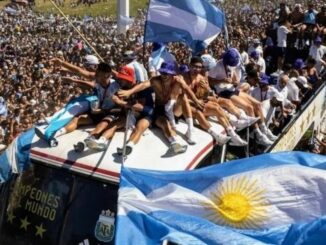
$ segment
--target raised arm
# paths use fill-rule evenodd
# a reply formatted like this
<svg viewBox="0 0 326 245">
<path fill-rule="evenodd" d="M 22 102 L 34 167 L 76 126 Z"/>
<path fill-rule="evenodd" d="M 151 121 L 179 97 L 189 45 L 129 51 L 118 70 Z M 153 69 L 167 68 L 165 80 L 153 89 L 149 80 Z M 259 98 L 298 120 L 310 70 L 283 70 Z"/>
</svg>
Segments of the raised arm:
<svg viewBox="0 0 326 245">
<path fill-rule="evenodd" d="M 58 58 L 55 58 L 51 60 L 51 61 L 56 63 L 62 66 L 69 71 L 75 73 L 88 79 L 95 79 L 95 72 L 90 72 L 86 70 L 72 64 L 62 60 Z"/>
<path fill-rule="evenodd" d="M 71 82 L 72 82 L 76 83 L 80 85 L 84 85 L 91 88 L 95 88 L 95 82 L 91 81 L 85 81 L 77 79 L 70 77 L 62 77 L 62 81 Z"/>
<path fill-rule="evenodd" d="M 129 97 L 133 94 L 137 93 L 146 89 L 150 87 L 151 87 L 151 83 L 148 79 L 147 81 L 145 81 L 136 85 L 132 88 L 128 90 L 119 90 L 118 92 L 118 96 L 122 98 L 127 98 Z"/>
</svg>

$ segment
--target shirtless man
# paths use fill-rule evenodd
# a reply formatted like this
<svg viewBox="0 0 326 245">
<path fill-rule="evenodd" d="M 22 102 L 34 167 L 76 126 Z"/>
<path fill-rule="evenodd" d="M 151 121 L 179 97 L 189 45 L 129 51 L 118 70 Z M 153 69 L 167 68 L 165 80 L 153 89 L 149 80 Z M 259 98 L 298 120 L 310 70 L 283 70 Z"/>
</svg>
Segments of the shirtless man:
<svg viewBox="0 0 326 245">
<path fill-rule="evenodd" d="M 150 80 L 137 85 L 129 90 L 117 92 L 119 96 L 126 98 L 133 94 L 141 91 L 150 87 L 153 88 L 155 95 L 155 104 L 153 118 L 152 120 L 155 125 L 162 129 L 164 134 L 170 143 L 171 148 L 175 154 L 185 153 L 187 145 L 182 145 L 177 142 L 174 118 L 174 113 L 179 115 L 180 111 L 180 107 L 187 107 L 187 102 L 190 109 L 186 108 L 180 112 L 186 111 L 191 114 L 189 102 L 185 93 L 187 93 L 196 102 L 194 102 L 197 107 L 202 108 L 202 103 L 198 100 L 181 76 L 177 76 L 176 65 L 172 63 L 163 62 L 159 71 L 161 75 L 153 77 Z M 188 129 L 187 133 L 191 130 L 192 118 L 186 118 L 188 125 Z"/>
<path fill-rule="evenodd" d="M 224 143 L 223 139 L 226 138 L 221 135 L 216 133 L 206 118 L 210 116 L 216 116 L 219 122 L 225 129 L 227 133 L 231 138 L 231 144 L 238 146 L 244 146 L 248 143 L 243 140 L 240 137 L 234 130 L 229 121 L 225 113 L 218 103 L 218 102 L 215 96 L 209 96 L 210 90 L 209 84 L 205 77 L 201 75 L 201 71 L 203 68 L 203 60 L 199 57 L 192 57 L 190 64 L 190 71 L 184 74 L 185 80 L 191 88 L 195 94 L 197 98 L 201 100 L 205 103 L 203 111 L 201 111 L 193 107 L 192 108 L 192 112 L 195 118 L 199 121 L 200 125 L 203 129 L 207 131 L 220 143 Z"/>
</svg>

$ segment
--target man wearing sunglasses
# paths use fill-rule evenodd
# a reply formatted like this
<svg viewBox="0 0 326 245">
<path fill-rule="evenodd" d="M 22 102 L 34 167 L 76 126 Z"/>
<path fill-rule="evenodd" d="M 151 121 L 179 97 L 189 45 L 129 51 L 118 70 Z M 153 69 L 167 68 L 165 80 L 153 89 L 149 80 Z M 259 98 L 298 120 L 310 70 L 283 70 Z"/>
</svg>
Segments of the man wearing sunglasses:
<svg viewBox="0 0 326 245">
<path fill-rule="evenodd" d="M 179 154 L 184 153 L 188 147 L 177 142 L 174 115 L 180 116 L 182 113 L 186 119 L 188 126 L 186 137 L 189 144 L 193 144 L 194 143 L 191 137 L 191 133 L 193 125 L 191 110 L 187 94 L 194 101 L 194 105 L 201 109 L 203 108 L 203 103 L 199 101 L 185 82 L 182 76 L 178 76 L 176 66 L 174 63 L 167 62 L 163 62 L 160 69 L 159 68 L 160 75 L 152 78 L 150 80 L 137 85 L 131 89 L 118 92 L 118 96 L 126 98 L 133 94 L 141 91 L 150 87 L 153 88 L 155 95 L 155 102 L 154 113 L 152 118 L 152 122 L 161 129 L 170 143 L 170 146 L 174 154 Z"/>
</svg>

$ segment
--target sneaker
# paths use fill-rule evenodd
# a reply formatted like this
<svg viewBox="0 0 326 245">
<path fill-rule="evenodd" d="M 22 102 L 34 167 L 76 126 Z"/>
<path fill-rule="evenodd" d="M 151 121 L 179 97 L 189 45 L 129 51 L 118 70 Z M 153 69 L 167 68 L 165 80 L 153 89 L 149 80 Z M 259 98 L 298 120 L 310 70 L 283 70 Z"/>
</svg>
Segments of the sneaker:
<svg viewBox="0 0 326 245">
<path fill-rule="evenodd" d="M 83 142 L 79 142 L 75 145 L 74 146 L 74 150 L 79 153 L 83 152 L 85 148 L 85 143 Z"/>
<path fill-rule="evenodd" d="M 266 135 L 271 141 L 275 141 L 278 137 L 272 133 L 270 129 L 267 129 Z"/>
<path fill-rule="evenodd" d="M 187 130 L 186 134 L 185 134 L 187 142 L 189 145 L 195 145 L 196 143 L 192 138 L 192 132 L 189 130 Z"/>
<path fill-rule="evenodd" d="M 96 139 L 93 135 L 89 135 L 84 141 L 87 147 L 91 149 L 95 149 L 97 145 L 96 140 Z"/>
<path fill-rule="evenodd" d="M 100 151 L 104 151 L 108 146 L 108 140 L 102 136 L 97 140 L 95 140 L 96 145 L 95 148 L 96 150 Z"/>
<path fill-rule="evenodd" d="M 238 120 L 233 122 L 232 124 L 231 122 L 232 126 L 235 126 L 238 131 L 244 130 L 243 129 L 248 127 L 249 125 L 248 126 L 248 121 L 244 119 L 238 119 Z"/>
<path fill-rule="evenodd" d="M 241 138 L 238 134 L 233 134 L 235 135 L 229 135 L 231 136 L 231 140 L 230 145 L 237 146 L 246 146 L 247 144 L 247 142 L 242 139 Z"/>
<path fill-rule="evenodd" d="M 132 151 L 132 147 L 127 145 L 125 150 L 125 154 L 128 155 L 130 155 Z M 123 148 L 117 148 L 117 154 L 120 156 L 124 155 L 123 154 Z"/>
<path fill-rule="evenodd" d="M 223 145 L 227 143 L 227 142 L 232 138 L 228 136 L 223 134 L 218 134 L 216 138 L 214 139 L 217 141 L 219 145 Z"/>
<path fill-rule="evenodd" d="M 255 117 L 247 116 L 246 120 L 248 124 L 248 126 L 250 126 L 257 122 L 260 118 L 259 117 Z"/>
<path fill-rule="evenodd" d="M 58 142 L 55 138 L 51 138 L 48 143 L 50 147 L 54 147 L 58 146 Z"/>
<path fill-rule="evenodd" d="M 269 140 L 267 136 L 263 134 L 257 137 L 257 143 L 265 146 L 271 146 L 273 143 L 273 141 Z"/>
<path fill-rule="evenodd" d="M 186 152 L 187 148 L 187 145 L 182 145 L 178 143 L 174 143 L 176 144 L 172 144 L 171 147 L 174 154 L 181 154 L 185 152 Z"/>
</svg>

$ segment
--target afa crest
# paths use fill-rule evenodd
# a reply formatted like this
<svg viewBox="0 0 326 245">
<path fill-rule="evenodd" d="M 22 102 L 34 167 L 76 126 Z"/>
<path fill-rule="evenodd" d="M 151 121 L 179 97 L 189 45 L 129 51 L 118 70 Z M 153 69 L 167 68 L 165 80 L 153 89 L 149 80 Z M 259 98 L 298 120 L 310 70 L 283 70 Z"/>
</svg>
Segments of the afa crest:
<svg viewBox="0 0 326 245">
<path fill-rule="evenodd" d="M 99 218 L 96 224 L 94 232 L 95 232 L 95 236 L 99 241 L 104 242 L 109 242 L 113 240 L 114 236 L 115 227 L 114 223 L 115 221 L 114 212 L 112 212 L 109 210 L 105 211 L 101 211 L 103 212 L 99 215 Z"/>
</svg>

